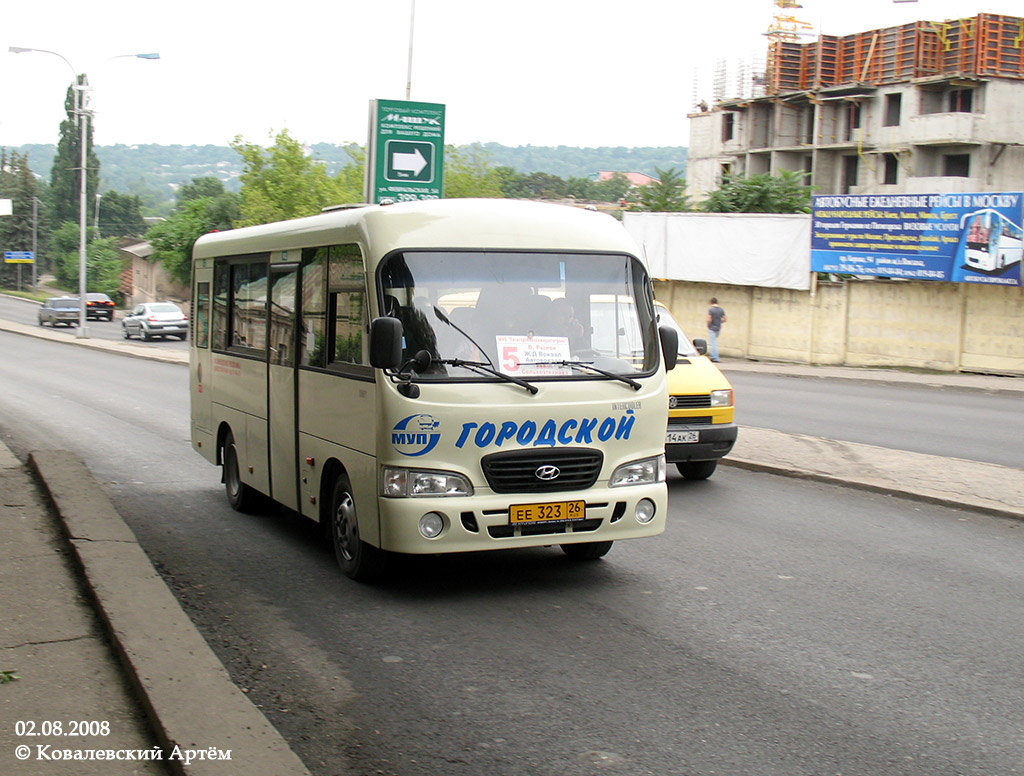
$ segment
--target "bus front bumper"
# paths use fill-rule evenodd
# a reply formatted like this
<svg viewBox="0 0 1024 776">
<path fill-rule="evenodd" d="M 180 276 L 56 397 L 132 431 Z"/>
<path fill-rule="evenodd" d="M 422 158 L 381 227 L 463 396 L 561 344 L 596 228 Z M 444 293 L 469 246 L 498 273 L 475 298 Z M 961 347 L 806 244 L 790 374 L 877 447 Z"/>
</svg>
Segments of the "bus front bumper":
<svg viewBox="0 0 1024 776">
<path fill-rule="evenodd" d="M 578 493 L 477 495 L 463 498 L 379 498 L 381 548 L 395 552 L 413 554 L 436 554 L 589 542 L 597 542 L 654 536 L 664 532 L 667 514 L 667 490 L 664 483 L 649 485 L 594 489 Z M 512 506 L 541 504 L 548 505 L 578 501 L 585 501 L 585 512 L 581 520 L 550 520 L 513 524 L 510 515 Z M 420 532 L 420 520 L 429 513 L 439 515 L 443 528 L 435 538 L 427 538 Z M 637 519 L 638 512 L 642 515 L 653 507 L 653 517 L 646 524 Z"/>
</svg>

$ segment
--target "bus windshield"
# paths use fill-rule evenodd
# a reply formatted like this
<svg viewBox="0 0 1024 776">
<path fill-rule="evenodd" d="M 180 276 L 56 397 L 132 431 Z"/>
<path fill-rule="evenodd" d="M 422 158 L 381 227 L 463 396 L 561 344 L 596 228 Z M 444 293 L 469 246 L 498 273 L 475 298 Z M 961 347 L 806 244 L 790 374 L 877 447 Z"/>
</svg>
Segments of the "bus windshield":
<svg viewBox="0 0 1024 776">
<path fill-rule="evenodd" d="M 410 251 L 390 255 L 380 266 L 381 311 L 402 321 L 405 339 L 404 354 L 408 359 L 425 349 L 433 362 L 417 379 L 496 379 L 475 366 L 484 365 L 505 374 L 528 379 L 602 379 L 603 373 L 626 376 L 651 373 L 657 365 L 656 322 L 646 292 L 648 281 L 646 271 L 637 260 L 626 255 L 534 252 Z"/>
</svg>

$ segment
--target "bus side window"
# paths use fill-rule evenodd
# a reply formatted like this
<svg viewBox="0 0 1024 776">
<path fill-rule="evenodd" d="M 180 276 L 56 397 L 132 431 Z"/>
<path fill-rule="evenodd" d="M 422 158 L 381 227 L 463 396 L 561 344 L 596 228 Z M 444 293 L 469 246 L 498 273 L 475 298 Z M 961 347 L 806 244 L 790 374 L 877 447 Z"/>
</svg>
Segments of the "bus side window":
<svg viewBox="0 0 1024 776">
<path fill-rule="evenodd" d="M 294 365 L 293 345 L 295 330 L 295 284 L 297 269 L 279 270 L 271 273 L 271 290 L 269 320 L 270 363 L 289 367 Z"/>
<path fill-rule="evenodd" d="M 218 261 L 214 271 L 213 340 L 212 345 L 215 350 L 225 350 L 228 345 L 227 335 L 228 319 L 228 306 L 230 267 L 226 262 Z"/>
<path fill-rule="evenodd" d="M 232 265 L 231 346 L 249 348 L 266 352 L 266 309 L 267 264 L 263 262 L 248 262 Z"/>
<path fill-rule="evenodd" d="M 327 249 L 323 248 L 303 249 L 300 348 L 302 365 L 321 367 L 326 366 L 326 353 L 327 339 L 326 335 L 327 303 L 326 291 L 327 273 Z"/>
<path fill-rule="evenodd" d="M 195 306 L 193 341 L 196 348 L 207 348 L 209 343 L 210 299 L 210 282 L 198 282 L 195 302 Z"/>
<path fill-rule="evenodd" d="M 330 332 L 328 337 L 331 344 L 329 360 L 330 364 L 345 364 L 368 365 L 368 340 L 364 335 L 368 328 L 369 320 L 366 302 L 365 273 L 361 254 L 357 246 L 333 246 L 327 250 L 329 255 L 328 302 Z"/>
</svg>

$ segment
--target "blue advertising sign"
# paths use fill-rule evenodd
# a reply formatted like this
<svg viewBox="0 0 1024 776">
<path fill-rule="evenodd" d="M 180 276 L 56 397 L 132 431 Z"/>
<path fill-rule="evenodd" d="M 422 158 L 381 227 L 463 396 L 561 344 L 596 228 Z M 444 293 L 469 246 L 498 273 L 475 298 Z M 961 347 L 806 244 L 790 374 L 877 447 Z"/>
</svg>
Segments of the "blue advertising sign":
<svg viewBox="0 0 1024 776">
<path fill-rule="evenodd" d="M 811 271 L 820 272 L 1012 286 L 1021 286 L 1024 239 L 1021 192 L 993 193 L 859 195 L 822 195 L 813 197 L 811 256 Z"/>
<path fill-rule="evenodd" d="M 4 259 L 5 263 L 34 263 L 34 253 L 31 251 L 4 251 Z"/>
</svg>

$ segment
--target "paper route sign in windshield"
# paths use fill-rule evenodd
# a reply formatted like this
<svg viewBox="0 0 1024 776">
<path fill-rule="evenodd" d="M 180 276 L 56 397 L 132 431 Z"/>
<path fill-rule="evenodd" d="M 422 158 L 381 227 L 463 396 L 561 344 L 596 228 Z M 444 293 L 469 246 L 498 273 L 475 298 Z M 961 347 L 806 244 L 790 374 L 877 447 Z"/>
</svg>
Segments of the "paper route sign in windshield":
<svg viewBox="0 0 1024 776">
<path fill-rule="evenodd" d="M 818 272 L 1015 286 L 1021 286 L 1024 233 L 1022 226 L 1022 192 L 990 193 L 859 195 L 823 195 L 813 197 L 811 259 L 811 271 Z"/>
</svg>

